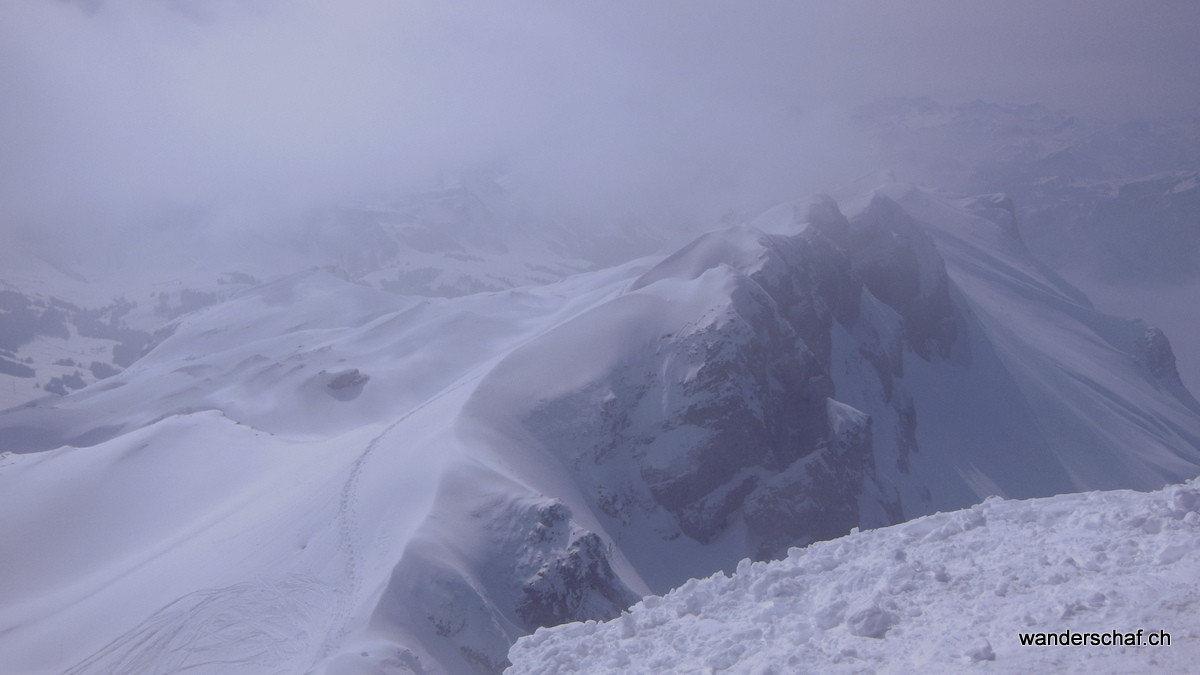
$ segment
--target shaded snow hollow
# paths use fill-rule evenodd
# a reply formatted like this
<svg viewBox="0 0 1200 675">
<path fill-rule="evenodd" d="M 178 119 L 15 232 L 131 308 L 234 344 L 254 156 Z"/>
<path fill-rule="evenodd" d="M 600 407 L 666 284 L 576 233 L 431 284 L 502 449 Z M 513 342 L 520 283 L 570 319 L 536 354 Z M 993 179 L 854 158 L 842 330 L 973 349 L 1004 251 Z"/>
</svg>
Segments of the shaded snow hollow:
<svg viewBox="0 0 1200 675">
<path fill-rule="evenodd" d="M 791 550 L 785 560 L 762 563 L 742 562 L 732 577 L 721 574 L 690 582 L 662 597 L 648 597 L 613 621 L 576 623 L 536 631 L 512 647 L 510 675 L 553 673 L 625 673 L 962 672 L 1194 672 L 1200 645 L 1200 479 L 1154 492 L 1101 491 L 1022 501 L 993 498 L 966 510 L 944 513 Z M 1162 630 L 1170 635 L 1171 646 L 1022 646 L 1019 633 L 1068 631 L 1109 635 L 1144 630 L 1143 641 Z"/>
</svg>

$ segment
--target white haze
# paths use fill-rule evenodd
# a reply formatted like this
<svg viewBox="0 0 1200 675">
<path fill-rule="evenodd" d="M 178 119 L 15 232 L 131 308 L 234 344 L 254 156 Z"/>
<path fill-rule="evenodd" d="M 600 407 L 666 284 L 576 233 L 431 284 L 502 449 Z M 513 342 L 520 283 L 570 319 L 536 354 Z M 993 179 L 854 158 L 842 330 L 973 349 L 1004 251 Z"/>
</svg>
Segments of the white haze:
<svg viewBox="0 0 1200 675">
<path fill-rule="evenodd" d="M 186 239 L 200 248 L 238 231 L 291 222 L 314 205 L 348 202 L 436 183 L 478 166 L 499 167 L 528 215 L 589 225 L 627 221 L 712 221 L 727 213 L 746 215 L 777 202 L 835 186 L 877 164 L 870 150 L 839 121 L 851 106 L 886 95 L 930 95 L 947 100 L 1035 101 L 1106 117 L 1173 114 L 1196 109 L 1198 5 L 1190 2 L 1002 3 L 843 1 L 492 2 L 248 0 L 10 0 L 0 10 L 0 229 L 36 233 L 55 246 L 153 240 L 180 241 L 182 230 L 205 224 Z"/>
</svg>

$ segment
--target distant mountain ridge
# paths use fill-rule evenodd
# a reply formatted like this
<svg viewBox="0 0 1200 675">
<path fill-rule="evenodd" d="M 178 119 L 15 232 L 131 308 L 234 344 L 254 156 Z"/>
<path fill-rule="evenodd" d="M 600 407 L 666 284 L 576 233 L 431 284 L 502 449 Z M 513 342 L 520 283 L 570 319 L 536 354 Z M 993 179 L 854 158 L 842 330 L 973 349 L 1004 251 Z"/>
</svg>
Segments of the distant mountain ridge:
<svg viewBox="0 0 1200 675">
<path fill-rule="evenodd" d="M 856 113 L 857 127 L 879 147 L 882 161 L 899 178 L 932 188 L 967 194 L 1004 193 L 1014 202 L 1015 225 L 1034 255 L 1084 290 L 1098 306 L 1111 313 L 1139 316 L 1161 326 L 1175 339 L 1184 378 L 1194 389 L 1200 382 L 1200 319 L 1187 309 L 1200 299 L 1200 116 L 1115 123 L 1075 116 L 1036 105 L 1005 105 L 977 101 L 961 105 L 943 105 L 932 100 L 895 98 L 865 106 Z"/>
</svg>

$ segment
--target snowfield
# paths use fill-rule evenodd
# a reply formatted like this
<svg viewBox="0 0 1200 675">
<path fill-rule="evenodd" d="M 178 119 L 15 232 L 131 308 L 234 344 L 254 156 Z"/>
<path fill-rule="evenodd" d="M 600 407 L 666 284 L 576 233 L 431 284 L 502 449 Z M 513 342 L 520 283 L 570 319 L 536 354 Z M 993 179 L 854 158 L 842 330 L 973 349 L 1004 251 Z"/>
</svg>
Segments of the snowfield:
<svg viewBox="0 0 1200 675">
<path fill-rule="evenodd" d="M 1021 501 L 992 498 L 969 509 L 923 517 L 910 522 L 790 550 L 786 560 L 763 563 L 742 562 L 735 573 L 691 581 L 667 595 L 646 598 L 615 620 L 548 627 L 516 642 L 507 675 L 541 675 L 573 673 L 914 673 L 918 672 L 1073 673 L 1193 672 L 1200 652 L 1200 483 L 1195 480 L 1155 492 L 1101 491 Z M 1023 646 L 1019 634 L 1083 632 L 1082 646 Z M 1124 635 L 1142 631 L 1143 646 L 1109 646 L 1114 631 Z M 1170 635 L 1170 645 L 1150 646 L 1151 635 Z"/>
</svg>

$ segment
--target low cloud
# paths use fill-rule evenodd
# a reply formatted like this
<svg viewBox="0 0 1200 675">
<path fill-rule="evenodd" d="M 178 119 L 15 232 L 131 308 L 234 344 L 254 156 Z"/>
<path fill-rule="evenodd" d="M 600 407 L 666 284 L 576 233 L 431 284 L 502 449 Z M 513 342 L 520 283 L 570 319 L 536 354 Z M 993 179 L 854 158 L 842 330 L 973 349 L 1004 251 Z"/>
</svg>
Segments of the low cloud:
<svg viewBox="0 0 1200 675">
<path fill-rule="evenodd" d="M 0 7 L 0 124 L 0 227 L 58 228 L 76 238 L 113 238 L 133 227 L 157 227 L 199 208 L 211 221 L 246 226 L 288 222 L 309 207 L 395 193 L 483 165 L 502 168 L 517 199 L 545 217 L 584 222 L 638 218 L 712 219 L 728 211 L 746 212 L 834 185 L 874 166 L 873 154 L 841 121 L 851 106 L 887 95 L 930 95 L 951 101 L 978 98 L 1071 107 L 1086 114 L 1174 114 L 1197 109 L 1197 5 L 1183 2 L 1099 2 L 1077 12 L 1030 0 L 984 5 L 939 0 L 893 3 L 880 0 L 793 2 L 568 2 L 233 0 L 159 2 L 150 0 L 29 0 Z"/>
</svg>

